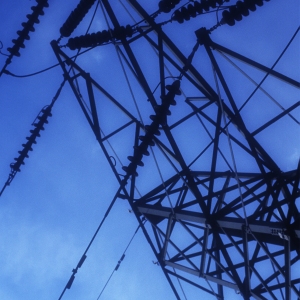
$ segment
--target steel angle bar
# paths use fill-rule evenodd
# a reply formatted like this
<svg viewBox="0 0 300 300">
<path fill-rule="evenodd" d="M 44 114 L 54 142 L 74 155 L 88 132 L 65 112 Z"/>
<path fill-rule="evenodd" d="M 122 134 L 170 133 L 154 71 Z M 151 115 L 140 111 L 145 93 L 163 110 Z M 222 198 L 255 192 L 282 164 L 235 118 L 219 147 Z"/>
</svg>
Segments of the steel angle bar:
<svg viewBox="0 0 300 300">
<path fill-rule="evenodd" d="M 134 70 L 138 77 L 139 81 L 145 92 L 153 108 L 157 106 L 157 103 L 152 93 L 145 77 L 139 65 L 138 61 L 137 61 L 133 52 L 126 38 L 122 38 L 121 41 L 124 48 L 130 60 Z M 112 22 L 112 23 L 115 27 L 119 27 L 119 23 L 109 3 L 110 2 L 106 0 L 102 0 L 102 2 Z"/>
<path fill-rule="evenodd" d="M 64 60 L 68 62 L 71 61 L 72 63 L 72 60 L 68 57 L 60 50 L 56 41 L 51 41 L 51 45 L 56 56 L 62 69 L 63 69 L 65 79 L 67 79 L 74 94 L 86 118 L 89 124 L 95 135 L 97 134 L 97 129 L 95 129 L 90 114 L 86 109 L 85 105 L 83 103 L 79 93 L 76 87 L 73 82 L 73 80 L 70 75 L 66 68 L 64 61 Z M 86 73 L 82 70 L 81 71 L 83 72 L 79 72 L 85 75 L 84 77 L 86 77 Z M 72 64 L 67 63 L 72 66 L 70 66 L 70 68 L 74 68 Z M 90 78 L 85 78 L 88 79 Z"/>
<path fill-rule="evenodd" d="M 215 277 L 213 277 L 209 275 L 204 275 L 204 278 L 208 280 L 209 281 L 216 283 L 219 285 L 221 285 L 232 289 L 236 291 L 239 291 L 240 290 L 238 285 L 235 283 L 230 282 L 226 280 L 217 278 Z"/>
<path fill-rule="evenodd" d="M 109 134 L 106 135 L 101 138 L 101 142 L 103 142 L 109 139 L 113 136 L 115 135 L 126 128 L 136 122 L 133 120 L 132 120 L 128 122 L 114 131 Z"/>
<path fill-rule="evenodd" d="M 183 72 L 183 67 L 176 62 L 169 54 L 164 51 L 163 50 L 163 55 L 166 60 L 181 73 L 183 73 L 183 77 L 185 78 L 200 91 L 202 91 L 202 87 L 198 80 L 188 73 L 187 72 Z M 156 43 L 144 32 L 143 36 L 149 43 L 152 46 L 158 51 L 159 51 L 159 45 Z M 206 99 L 210 99 L 211 98 L 205 97 Z"/>
<path fill-rule="evenodd" d="M 290 241 L 290 237 L 284 241 L 284 248 L 285 250 L 284 257 L 285 267 L 284 265 L 285 281 L 285 299 L 287 300 L 291 300 L 291 252 Z"/>
<path fill-rule="evenodd" d="M 249 259 L 250 270 L 250 274 L 252 274 L 254 268 L 254 264 L 257 263 L 265 261 L 269 258 L 268 257 L 267 255 L 257 256 L 258 254 L 254 255 Z M 284 250 L 279 250 L 273 253 L 272 253 L 274 257 L 276 257 L 284 255 Z M 244 267 L 244 260 L 243 262 L 237 263 L 236 262 L 235 266 L 237 269 Z M 216 276 L 218 273 L 218 271 L 216 269 L 215 271 L 211 271 L 207 273 L 212 276 Z M 232 243 L 227 243 L 229 244 L 223 244 L 222 247 L 224 247 L 226 249 L 230 248 L 233 246 Z M 238 241 L 234 241 L 234 242 L 236 246 L 244 244 L 242 239 Z M 212 252 L 215 251 L 217 252 L 217 251 L 220 247 L 215 246 L 209 250 Z M 225 266 L 224 271 L 229 271 L 229 268 Z M 240 251 L 241 251 L 239 247 L 235 247 Z M 257 247 L 259 251 L 259 246 L 257 243 Z"/>
<path fill-rule="evenodd" d="M 276 122 L 296 108 L 300 105 L 300 101 L 297 102 L 283 112 L 279 114 L 275 117 L 274 118 L 267 122 L 259 128 L 252 132 L 251 135 L 254 136 L 256 135 L 271 125 Z"/>
<path fill-rule="evenodd" d="M 198 82 L 199 86 L 199 90 L 208 98 L 215 101 L 217 100 L 217 95 L 215 92 L 195 68 L 193 65 L 189 65 L 188 71 L 187 72 L 194 77 L 194 79 Z M 178 60 L 178 62 L 179 60 L 183 66 L 187 65 L 188 61 L 188 60 L 182 53 L 178 48 L 165 33 L 161 31 L 162 37 L 165 44 L 173 53 Z M 135 0 L 129 0 L 129 2 L 138 13 L 153 27 L 156 32 L 160 30 L 160 25 L 156 24 L 152 17 L 148 15 L 148 14 L 139 3 Z"/>
<path fill-rule="evenodd" d="M 58 60 L 63 70 L 65 75 L 68 78 L 69 82 L 71 81 L 65 66 L 65 62 L 72 68 L 77 71 L 80 75 L 82 77 L 86 80 L 88 79 L 91 83 L 93 87 L 97 89 L 107 98 L 117 107 L 127 116 L 132 120 L 136 120 L 136 118 L 112 96 L 97 82 L 90 76 L 81 68 L 68 56 L 59 48 L 56 41 L 51 41 L 51 45 Z"/>
<path fill-rule="evenodd" d="M 233 110 L 233 113 L 225 103 L 222 104 L 224 111 L 231 120 L 237 127 L 238 130 L 243 133 L 252 151 L 254 157 L 262 173 L 265 173 L 265 171 L 259 158 L 259 157 L 263 158 L 264 162 L 267 163 L 268 168 L 273 171 L 278 173 L 281 171 L 277 165 L 258 142 L 254 138 L 249 132 L 246 127 L 237 107 L 231 93 L 229 88 L 212 52 L 208 44 L 204 44 L 206 50 L 209 56 L 215 70 L 221 83 L 224 90 Z"/>
<path fill-rule="evenodd" d="M 193 110 L 194 111 L 188 114 L 184 117 L 173 124 L 169 126 L 170 131 L 171 130 L 176 127 L 180 125 L 184 122 L 186 121 L 197 114 L 199 110 L 200 111 L 201 111 L 206 108 L 212 104 L 212 102 L 208 102 L 201 106 L 202 107 L 196 108 L 190 101 L 186 101 L 186 103 L 192 107 Z"/>
<path fill-rule="evenodd" d="M 168 254 L 167 250 L 168 248 L 168 243 L 170 242 L 170 238 L 172 231 L 172 230 L 174 227 L 174 223 L 175 223 L 172 217 L 172 215 L 170 215 L 168 219 L 168 223 L 167 227 L 166 234 L 164 237 L 165 241 L 163 246 L 162 257 L 163 255 L 163 260 L 165 261 Z"/>
<path fill-rule="evenodd" d="M 87 77 L 86 82 L 88 94 L 90 102 L 90 106 L 93 120 L 93 123 L 94 133 L 98 141 L 99 140 L 100 142 L 101 138 L 101 135 L 99 121 L 96 107 L 94 95 L 89 73 L 87 73 Z"/>
<path fill-rule="evenodd" d="M 178 278 L 179 279 L 184 281 L 204 291 L 209 294 L 214 295 L 214 293 L 210 290 L 198 284 L 193 281 L 188 279 L 185 277 L 181 276 L 181 275 L 171 271 L 172 270 L 166 269 L 167 272 L 171 275 Z"/>
<path fill-rule="evenodd" d="M 250 300 L 251 288 L 251 282 L 250 267 L 249 258 L 248 239 L 248 227 L 247 229 L 245 225 L 243 228 L 243 251 L 245 262 L 244 260 L 245 275 L 243 292 L 243 296 L 245 300 Z"/>
<path fill-rule="evenodd" d="M 278 299 L 274 294 L 273 292 L 269 287 L 267 283 L 261 276 L 259 272 L 253 267 L 253 268 L 251 267 L 252 272 L 254 273 L 259 280 L 260 282 L 260 286 L 263 286 L 266 292 L 271 296 L 273 300 L 277 300 Z M 257 287 L 255 288 L 253 288 L 253 292 L 256 293 L 262 294 L 264 292 L 262 291 L 257 291 Z"/>
<path fill-rule="evenodd" d="M 229 230 L 227 235 L 242 237 L 242 227 L 244 224 L 244 220 L 240 218 L 227 217 L 223 217 L 219 219 L 214 218 L 214 224 L 210 224 L 210 220 L 210 219 L 205 217 L 205 214 L 192 211 L 180 211 L 176 210 L 174 216 L 175 219 L 178 220 L 188 221 L 200 224 L 203 224 L 204 228 L 209 223 L 212 231 L 218 233 L 222 232 L 222 228 Z M 263 221 L 253 220 L 249 225 L 251 232 L 258 234 L 260 238 L 273 243 L 273 244 L 280 245 L 282 244 L 280 237 L 278 236 L 278 232 L 282 232 L 285 224 L 277 222 Z M 172 212 L 171 208 L 165 207 L 156 207 L 152 205 L 142 204 L 136 203 L 136 208 L 139 213 L 149 215 L 160 217 L 162 220 L 168 218 Z"/>
<path fill-rule="evenodd" d="M 200 277 L 200 271 L 195 268 L 193 269 L 189 267 L 175 263 L 172 262 L 167 260 L 168 261 L 164 261 L 164 263 L 165 265 L 173 268 L 176 269 L 180 270 L 195 276 L 198 277 Z"/>
<path fill-rule="evenodd" d="M 209 199 L 212 199 L 212 195 L 214 187 L 215 180 L 214 180 L 216 169 L 217 161 L 217 157 L 218 151 L 220 151 L 219 147 L 219 143 L 221 131 L 220 128 L 221 128 L 222 112 L 220 108 L 218 110 L 217 119 L 217 123 L 216 121 L 217 126 L 215 128 L 215 134 L 212 154 L 211 167 L 210 173 L 211 173 L 210 177 L 208 194 L 208 211 L 211 211 L 211 202 Z"/>
<path fill-rule="evenodd" d="M 160 84 L 161 90 L 161 94 L 160 92 L 162 98 L 165 97 L 165 75 L 164 71 L 165 67 L 164 64 L 163 45 L 163 41 L 162 36 L 160 30 L 158 33 L 158 52 L 159 64 L 160 80 L 161 86 Z"/>
<path fill-rule="evenodd" d="M 221 252 L 226 263 L 229 268 L 229 273 L 230 271 L 231 276 L 230 276 L 235 283 L 234 285 L 237 286 L 233 289 L 241 291 L 243 288 L 242 282 L 238 273 L 234 266 L 234 264 L 227 250 L 222 247 L 223 242 L 221 239 L 220 235 L 216 234 L 214 236 L 218 242 L 221 246 L 219 250 L 220 254 Z M 215 278 L 213 277 L 209 276 L 211 277 L 209 278 Z"/>
<path fill-rule="evenodd" d="M 170 262 L 175 262 L 173 263 L 179 262 L 183 260 L 184 260 L 184 256 L 183 258 L 180 253 L 173 255 L 172 258 L 169 259 Z M 186 253 L 194 247 L 199 243 L 198 241 L 194 241 L 180 251 L 184 252 L 182 253 Z M 198 256 L 202 254 L 202 251 L 197 251 L 192 253 L 186 254 L 186 257 L 191 258 L 197 257 Z M 204 238 L 200 238 L 199 241 L 202 241 L 200 240 Z"/>
<path fill-rule="evenodd" d="M 173 242 L 168 234 L 163 232 L 157 225 L 153 224 L 152 224 L 156 229 L 172 247 L 176 250 L 193 269 L 189 268 L 188 269 L 192 270 L 190 271 L 195 273 L 195 272 L 199 274 L 199 269 L 187 256 L 182 250 L 180 250 L 178 246 Z M 166 260 L 165 255 L 163 255 L 162 259 L 163 259 L 164 264 L 168 264 L 170 261 L 171 260 Z M 167 253 L 167 249 L 163 247 L 163 254 L 166 254 Z M 169 231 L 169 228 L 168 229 Z"/>
<path fill-rule="evenodd" d="M 245 151 L 252 156 L 253 156 L 253 153 L 251 149 L 249 149 L 241 142 L 235 137 L 233 136 L 230 133 L 228 134 L 230 139 L 231 140 L 241 148 Z M 191 104 L 189 105 L 194 108 L 198 113 L 213 125 L 215 126 L 218 124 L 203 112 L 203 111 L 198 109 L 195 105 Z M 229 125 L 227 124 L 226 126 L 222 127 L 220 127 L 220 130 L 223 132 L 221 133 L 227 134 L 226 129 L 226 127 Z M 261 163 L 264 163 L 262 160 Z M 223 105 L 225 105 L 224 102 Z M 232 122 L 232 119 L 231 120 Z"/>
<path fill-rule="evenodd" d="M 240 178 L 245 178 L 251 180 L 251 182 L 253 182 L 259 179 L 262 179 L 266 177 L 261 174 L 261 173 L 240 172 L 238 172 L 239 179 Z M 220 171 L 216 171 L 215 174 L 216 178 L 225 178 L 229 177 L 231 178 L 235 178 L 236 174 L 235 176 L 234 172 L 229 171 L 225 171 L 221 172 Z M 210 176 L 210 172 L 209 171 L 205 171 L 199 170 L 200 171 L 195 170 L 197 171 L 191 171 L 191 172 L 195 177 L 199 177 L 201 178 L 205 177 L 206 179 Z M 249 183 L 248 181 L 247 184 Z"/>
</svg>

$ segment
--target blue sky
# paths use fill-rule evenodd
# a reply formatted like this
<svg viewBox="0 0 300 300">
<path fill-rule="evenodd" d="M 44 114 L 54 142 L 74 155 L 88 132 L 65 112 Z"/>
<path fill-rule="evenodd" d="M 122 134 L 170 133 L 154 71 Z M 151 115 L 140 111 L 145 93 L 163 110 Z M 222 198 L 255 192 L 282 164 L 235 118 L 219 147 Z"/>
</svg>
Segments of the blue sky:
<svg viewBox="0 0 300 300">
<path fill-rule="evenodd" d="M 53 109 L 53 114 L 21 170 L 0 198 L 0 299 L 10 300 L 57 299 L 64 287 L 118 188 L 118 184 L 69 86 L 65 85 Z M 0 121 L 1 150 L 0 171 L 0 182 L 4 184 L 10 171 L 9 165 L 18 154 L 31 128 L 31 124 L 42 107 L 50 103 L 62 81 L 62 70 L 58 67 L 33 77 L 19 78 L 3 75 L 0 79 L 1 98 Z M 267 66 L 271 67 L 299 25 L 299 4 L 297 0 L 292 0 L 287 3 L 275 1 L 265 2 L 263 7 L 232 27 L 224 25 L 210 35 L 213 40 Z M 138 225 L 134 215 L 128 211 L 130 205 L 122 200 L 118 200 L 87 255 L 86 261 L 77 274 L 72 288 L 65 293 L 63 299 L 97 299 L 98 295 L 121 256 Z M 160 268 L 152 262 L 156 259 L 140 230 L 133 241 L 119 270 L 114 274 L 101 299 L 146 299 L 175 299 Z M 23 75 L 33 73 L 58 63 L 50 46 L 50 41 L 59 37 L 59 29 L 76 4 L 53 0 L 36 26 L 36 31 L 30 34 L 30 40 L 25 42 L 25 49 L 21 49 L 21 58 L 15 57 L 7 69 L 14 74 Z M 80 57 L 78 63 L 125 105 L 134 116 L 138 117 L 113 45 L 107 47 L 99 47 Z M 295 169 L 299 158 L 299 125 L 287 117 L 257 138 L 283 171 Z M 3 44 L 2 52 L 7 53 L 6 48 L 12 46 L 11 40 L 15 37 L 35 1 L 12 1 L 0 3 L 1 30 L 0 40 Z M 216 24 L 216 14 L 208 14 L 180 25 L 175 22 L 162 27 L 185 55 L 189 55 L 196 41 L 194 31 L 203 26 L 209 28 Z M 263 91 L 259 91 L 245 108 L 242 115 L 249 129 L 254 130 L 281 111 Z M 255 86 L 220 55 L 215 55 L 224 71 L 229 84 L 240 105 Z M 153 91 L 159 82 L 156 72 L 156 55 L 146 43 L 137 41 L 133 47 Z M 299 100 L 299 91 L 270 77 L 262 87 L 285 108 Z M 299 81 L 299 44 L 300 34 L 274 69 Z M 142 169 L 136 185 L 142 194 L 161 181 L 150 156 L 148 169 Z M 124 119 L 106 101 L 99 112 L 103 122 L 103 130 L 107 133 Z M 194 123 L 177 133 L 178 142 L 190 162 L 195 154 L 189 146 L 195 140 Z M 125 166 L 132 145 L 133 137 L 130 132 L 111 142 Z M 210 84 L 214 84 L 210 62 L 201 47 L 194 56 L 194 63 Z M 144 121 L 152 112 L 144 94 L 129 74 Z M 181 96 L 172 116 L 172 122 L 189 112 L 184 104 L 184 96 Z M 108 29 L 100 9 L 91 27 L 91 32 Z M 239 62 L 233 61 L 256 81 L 260 81 L 264 74 Z M 237 167 L 239 171 L 255 171 L 254 167 L 237 154 Z M 135 23 L 116 1 L 116 9 L 124 25 Z M 74 36 L 84 34 L 91 19 L 93 8 L 75 32 Z M 157 157 L 163 172 L 163 177 L 167 178 L 171 168 L 157 152 Z M 156 11 L 158 1 L 146 2 L 145 7 L 148 12 Z M 188 299 L 199 299 L 189 287 L 184 285 Z M 188 84 L 183 82 L 182 88 L 184 95 L 193 96 Z M 241 299 L 234 291 L 226 290 L 227 299 Z M 0 56 L 1 69 L 5 62 L 6 56 Z M 299 120 L 299 108 L 292 113 Z M 178 72 L 170 67 L 172 74 L 177 76 Z M 205 161 L 198 161 L 206 169 Z M 134 19 L 139 20 L 138 14 L 133 14 Z M 196 142 L 200 144 L 203 140 L 199 137 Z M 70 56 L 74 53 L 65 49 Z M 162 21 L 167 16 L 160 16 Z M 159 93 L 154 95 L 159 100 Z M 65 38 L 61 44 L 67 43 Z"/>
</svg>

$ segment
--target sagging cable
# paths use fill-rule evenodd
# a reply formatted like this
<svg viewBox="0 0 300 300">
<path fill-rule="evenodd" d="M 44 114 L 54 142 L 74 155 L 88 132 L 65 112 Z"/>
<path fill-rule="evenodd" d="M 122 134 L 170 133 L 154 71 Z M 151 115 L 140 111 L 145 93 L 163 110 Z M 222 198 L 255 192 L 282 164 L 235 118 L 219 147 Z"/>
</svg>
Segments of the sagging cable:
<svg viewBox="0 0 300 300">
<path fill-rule="evenodd" d="M 123 253 L 116 266 L 112 272 L 104 286 L 101 291 L 98 297 L 97 296 L 97 300 L 99 300 L 105 289 L 114 273 L 116 271 L 119 269 L 120 265 L 124 259 L 125 258 L 125 254 L 127 250 L 132 242 L 138 231 L 141 226 L 139 225 L 135 231 L 132 237 L 126 247 Z"/>
</svg>

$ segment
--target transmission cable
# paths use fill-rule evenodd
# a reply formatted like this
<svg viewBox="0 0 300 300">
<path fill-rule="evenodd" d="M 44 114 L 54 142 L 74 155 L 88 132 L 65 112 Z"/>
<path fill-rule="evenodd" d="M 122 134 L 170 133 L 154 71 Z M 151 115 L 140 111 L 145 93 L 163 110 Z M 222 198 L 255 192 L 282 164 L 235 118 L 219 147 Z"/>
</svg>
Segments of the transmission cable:
<svg viewBox="0 0 300 300">
<path fill-rule="evenodd" d="M 214 140 L 213 136 L 212 136 L 207 127 L 202 120 L 198 114 L 197 113 L 197 118 L 203 127 L 208 136 L 210 137 L 211 141 L 198 155 L 194 158 L 188 166 L 189 169 L 204 153 L 209 147 L 213 144 Z M 233 172 L 233 170 L 225 156 L 219 147 L 218 145 L 218 150 L 220 153 L 220 154 L 224 160 L 229 169 Z M 223 130 L 225 130 L 224 127 Z"/>
<path fill-rule="evenodd" d="M 35 73 L 21 76 L 15 75 L 11 73 L 7 70 L 3 70 L 3 73 L 8 74 L 15 77 L 28 77 L 36 75 L 42 73 L 51 69 L 61 64 L 58 63 L 50 67 L 40 71 L 36 72 Z M 16 175 L 18 171 L 12 168 L 11 173 L 10 173 L 8 178 L 0 192 L 0 198 L 3 193 L 6 187 L 9 186 L 12 181 Z M 60 94 L 63 87 L 66 81 L 66 78 L 64 78 L 50 105 L 48 106 L 52 108 L 57 99 Z M 90 23 L 88 27 L 87 31 L 87 33 L 90 28 L 95 16 L 95 14 L 97 10 L 98 4 L 96 5 L 95 11 L 93 15 Z M 75 62 L 77 58 L 80 53 L 80 49 L 79 49 L 76 55 L 73 57 Z M 3 46 L 1 40 L 0 42 L 0 48 L 1 50 Z M 78 90 L 79 90 L 78 82 L 76 77 L 76 82 Z M 71 66 L 69 72 L 69 74 L 72 70 L 74 72 L 73 68 Z M 81 54 L 85 52 L 87 51 L 83 51 Z"/>
<path fill-rule="evenodd" d="M 124 67 L 123 62 L 120 56 L 118 44 L 117 46 L 115 40 L 112 36 L 112 41 L 114 45 L 119 61 L 120 64 L 122 68 L 123 73 L 125 77 L 126 81 L 127 84 L 133 101 L 140 119 L 141 122 L 144 126 L 144 123 L 135 97 L 127 75 L 126 71 Z M 112 30 L 110 26 L 102 3 L 100 3 L 101 5 L 101 9 L 105 19 L 107 27 L 109 28 L 109 31 L 111 34 Z"/>
<path fill-rule="evenodd" d="M 4 70 L 3 73 L 15 77 L 22 78 L 34 76 L 45 72 L 54 68 L 60 65 L 60 63 L 58 63 L 51 66 L 36 72 L 30 74 L 22 75 L 17 75 L 12 73 L 8 70 Z M 77 57 L 93 49 L 95 47 L 92 47 L 80 52 L 80 48 L 78 51 L 75 55 L 70 57 L 70 59 L 73 59 L 74 57 L 74 61 L 75 61 Z M 92 17 L 87 29 L 86 33 L 88 33 L 89 30 L 95 17 L 99 5 L 99 1 L 98 1 Z M 0 49 L 4 48 L 3 47 L 1 40 L 0 43 Z M 4 55 L 6 54 L 0 53 Z M 58 42 L 60 40 L 59 38 Z M 2 44 L 2 48 L 1 46 Z M 63 62 L 65 62 L 64 60 Z"/>
<path fill-rule="evenodd" d="M 101 291 L 98 297 L 97 296 L 97 300 L 99 300 L 106 287 L 107 286 L 115 271 L 117 271 L 120 265 L 124 259 L 125 258 L 125 254 L 126 252 L 133 240 L 141 226 L 142 225 L 138 225 L 138 226 L 130 240 L 125 249 L 121 257 L 116 266 L 109 277 Z"/>
<path fill-rule="evenodd" d="M 63 290 L 58 300 L 62 299 L 63 296 L 66 290 L 71 288 L 73 282 L 75 278 L 75 274 L 76 274 L 78 270 L 83 264 L 87 256 L 87 253 L 95 239 L 103 224 L 109 214 L 115 203 L 118 198 L 120 192 L 123 188 L 122 184 L 117 191 L 111 202 L 108 207 L 99 225 L 89 243 L 81 257 L 75 269 L 72 270 L 73 273 L 70 278 Z"/>
<path fill-rule="evenodd" d="M 1 40 L 0 42 L 0 54 L 7 57 L 11 56 L 7 54 L 6 54 L 1 51 L 3 48 L 3 44 Z"/>
<path fill-rule="evenodd" d="M 218 50 L 217 50 L 223 57 L 239 71 L 250 81 L 257 87 L 272 101 L 283 111 L 285 112 L 287 110 L 273 97 L 263 88 L 252 78 L 238 66 L 226 55 L 222 52 Z M 288 112 L 288 116 L 299 125 L 300 125 L 300 123 L 294 116 L 289 113 Z M 238 110 L 241 111 L 241 110 L 242 109 Z"/>
<path fill-rule="evenodd" d="M 287 50 L 291 44 L 293 40 L 294 40 L 300 29 L 300 25 L 296 30 L 292 37 L 286 46 L 277 59 L 270 69 L 271 70 L 275 69 L 274 68 L 282 57 Z M 257 86 L 248 98 L 244 103 L 239 110 L 239 113 L 247 103 L 260 87 L 262 84 L 270 74 L 270 71 L 268 71 L 264 77 Z"/>
<path fill-rule="evenodd" d="M 19 75 L 11 73 L 9 70 L 4 70 L 3 72 L 4 74 L 19 78 L 22 78 L 34 76 L 45 72 L 56 67 L 60 65 L 60 63 L 58 63 L 51 66 L 36 72 L 24 75 Z M 81 55 L 93 49 L 95 47 L 91 47 L 79 53 L 75 54 L 75 55 L 70 57 L 70 59 L 72 59 L 76 58 Z M 65 62 L 65 61 L 66 60 L 62 61 Z"/>
<path fill-rule="evenodd" d="M 119 47 L 114 43 L 117 54 L 125 77 L 133 100 L 139 116 L 140 120 L 143 125 L 143 120 L 136 100 L 132 89 L 125 69 L 119 53 Z M 160 178 L 162 183 L 170 205 L 171 211 L 172 209 L 173 214 L 175 214 L 173 205 L 172 204 L 169 194 L 165 185 L 165 181 L 164 180 L 155 154 L 152 146 L 150 146 L 151 151 L 156 165 L 156 167 L 159 173 Z M 102 3 L 101 5 L 102 11 L 106 21 L 108 27 L 110 30 L 110 28 Z M 114 270 L 110 276 L 102 291 L 97 299 L 98 300 L 103 292 L 106 286 L 113 274 L 115 270 Z M 185 299 L 187 299 L 185 295 L 184 291 L 179 279 L 177 278 L 178 281 L 182 291 L 185 297 Z M 129 13 L 127 9 L 125 9 L 132 19 L 135 21 L 130 13 Z M 123 7 L 124 7 L 123 3 L 119 0 L 119 3 L 120 1 Z M 192 49 L 194 50 L 194 54 L 197 49 Z M 192 60 L 193 54 L 190 59 L 190 61 Z M 174 272 L 176 273 L 175 269 Z"/>
</svg>

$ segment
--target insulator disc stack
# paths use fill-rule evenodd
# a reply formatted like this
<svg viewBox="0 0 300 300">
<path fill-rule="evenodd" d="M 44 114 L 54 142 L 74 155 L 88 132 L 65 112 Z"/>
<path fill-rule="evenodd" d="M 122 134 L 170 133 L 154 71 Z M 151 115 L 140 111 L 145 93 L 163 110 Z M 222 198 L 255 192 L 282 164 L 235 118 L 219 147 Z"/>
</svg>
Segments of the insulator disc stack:
<svg viewBox="0 0 300 300">
<path fill-rule="evenodd" d="M 196 16 L 204 13 L 210 11 L 208 10 L 214 9 L 218 6 L 222 5 L 224 2 L 228 2 L 230 0 L 202 0 L 200 1 L 194 1 L 186 6 L 184 6 L 179 9 L 175 10 L 173 16 L 172 15 L 172 20 L 179 22 L 177 23 L 182 23 L 191 19 L 191 18 L 195 18 Z"/>
<path fill-rule="evenodd" d="M 95 2 L 97 0 L 81 0 L 77 6 L 71 13 L 65 22 L 60 29 L 60 32 L 63 37 L 69 37 L 76 28 L 78 26 Z"/>
<path fill-rule="evenodd" d="M 175 8 L 176 5 L 179 4 L 180 0 L 164 0 L 160 1 L 158 5 L 161 12 L 168 13 L 174 8 Z"/>
<path fill-rule="evenodd" d="M 14 45 L 11 47 L 7 48 L 8 52 L 13 56 L 17 56 L 18 58 L 20 55 L 20 51 L 19 53 L 20 48 L 25 48 L 24 41 L 30 39 L 29 34 L 30 31 L 33 32 L 35 31 L 34 25 L 40 23 L 39 18 L 40 15 L 44 15 L 44 13 L 43 9 L 47 7 L 49 7 L 48 0 L 37 0 L 37 5 L 31 7 L 32 13 L 26 16 L 28 20 L 27 22 L 23 22 L 22 25 L 23 29 L 18 31 L 17 30 L 18 37 L 17 39 L 13 39 L 12 41 Z"/>
<path fill-rule="evenodd" d="M 52 106 L 47 106 L 47 107 L 43 109 L 36 119 L 37 121 L 33 123 L 34 128 L 30 131 L 31 135 L 28 137 L 26 137 L 27 141 L 25 144 L 22 144 L 23 148 L 22 150 L 17 152 L 21 155 L 14 159 L 15 163 L 10 164 L 10 168 L 11 167 L 13 171 L 20 172 L 20 167 L 25 164 L 24 159 L 29 157 L 28 153 L 33 150 L 32 148 L 33 144 L 36 144 L 36 138 L 41 136 L 40 135 L 40 131 L 44 129 L 44 125 L 48 123 L 48 122 L 47 118 L 52 116 L 51 111 Z"/>
<path fill-rule="evenodd" d="M 160 135 L 160 126 L 164 126 L 167 125 L 167 117 L 170 113 L 169 109 L 171 105 L 177 105 L 174 99 L 175 95 L 180 95 L 180 81 L 176 80 L 171 85 L 167 85 L 166 88 L 168 92 L 164 98 L 162 98 L 162 104 L 156 108 L 156 114 L 149 116 L 153 123 L 145 126 L 145 135 L 140 136 L 139 139 L 141 141 L 139 145 L 135 147 L 134 156 L 128 156 L 128 159 L 130 162 L 128 166 L 123 166 L 122 169 L 129 175 L 138 175 L 136 171 L 137 166 L 144 166 L 142 159 L 144 155 L 149 155 L 148 146 L 155 146 L 154 137 L 156 135 Z"/>
<path fill-rule="evenodd" d="M 239 1 L 234 5 L 230 6 L 228 10 L 224 10 L 222 13 L 222 18 L 221 23 L 223 24 L 227 24 L 230 26 L 234 26 L 236 21 L 241 21 L 242 19 L 250 14 L 250 11 L 255 11 L 257 7 L 259 7 L 263 6 L 263 1 L 268 2 L 271 0 L 245 0 L 243 1 Z"/>
<path fill-rule="evenodd" d="M 95 47 L 96 46 L 107 43 L 113 40 L 121 40 L 125 38 L 132 37 L 133 33 L 133 28 L 129 25 L 125 26 L 127 27 L 122 26 L 115 28 L 112 30 L 105 30 L 94 33 L 79 36 L 79 37 L 70 38 L 68 41 L 67 46 L 72 50 L 83 48 Z"/>
</svg>

